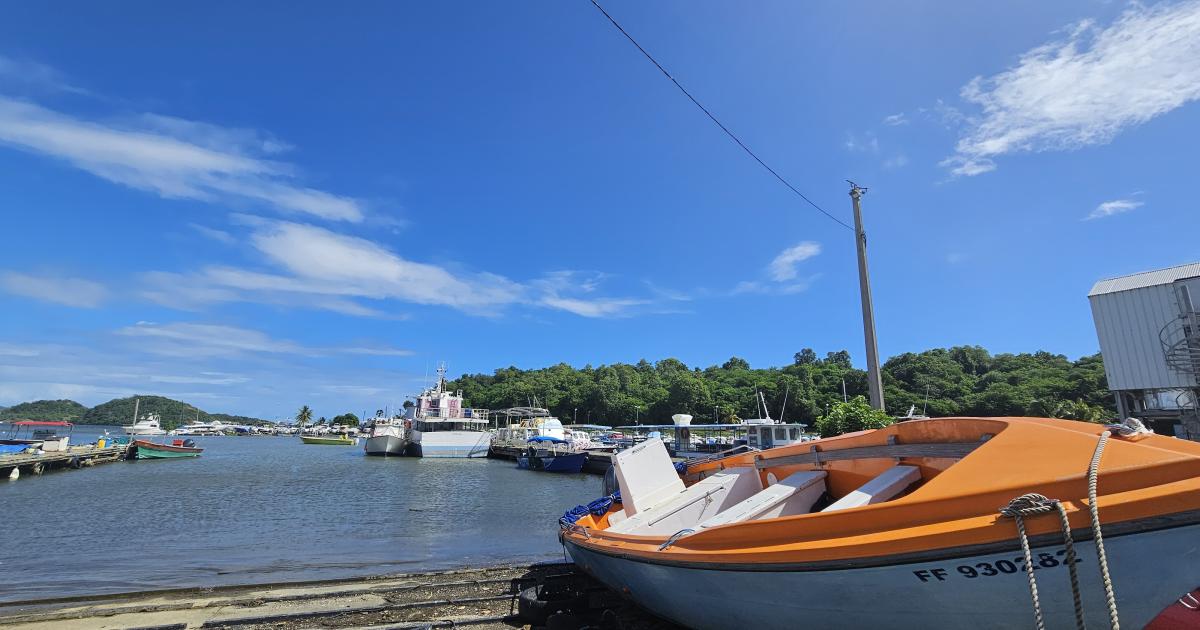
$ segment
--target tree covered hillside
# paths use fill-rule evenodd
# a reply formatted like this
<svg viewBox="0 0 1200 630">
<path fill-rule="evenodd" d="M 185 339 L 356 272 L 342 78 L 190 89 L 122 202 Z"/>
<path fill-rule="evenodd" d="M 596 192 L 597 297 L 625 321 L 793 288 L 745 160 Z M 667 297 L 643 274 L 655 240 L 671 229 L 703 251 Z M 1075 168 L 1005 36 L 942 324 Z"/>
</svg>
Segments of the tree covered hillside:
<svg viewBox="0 0 1200 630">
<path fill-rule="evenodd" d="M 821 358 L 810 349 L 804 349 L 785 367 L 753 369 L 745 360 L 735 357 L 718 366 L 690 367 L 671 357 L 652 364 L 645 360 L 633 365 L 621 363 L 576 369 L 566 363 L 532 371 L 509 367 L 486 374 L 464 375 L 448 385 L 462 390 L 471 406 L 491 409 L 531 405 L 545 406 L 561 419 L 611 425 L 632 424 L 636 416 L 643 423 L 668 423 L 673 413 L 691 413 L 698 423 L 760 417 L 755 400 L 755 389 L 765 393 L 772 417 L 812 424 L 837 402 L 867 393 L 866 372 L 853 367 L 848 351 L 832 352 Z M 977 345 L 895 355 L 882 366 L 888 412 L 903 416 L 913 404 L 919 414 L 927 404 L 927 415 L 1028 415 L 1097 420 L 1116 415 L 1099 354 L 1073 361 L 1047 352 L 993 355 Z"/>
<path fill-rule="evenodd" d="M 72 400 L 63 400 L 41 400 L 23 403 L 0 410 L 0 420 L 18 420 L 22 419 L 35 420 L 60 421 L 79 422 L 89 408 Z"/>
</svg>

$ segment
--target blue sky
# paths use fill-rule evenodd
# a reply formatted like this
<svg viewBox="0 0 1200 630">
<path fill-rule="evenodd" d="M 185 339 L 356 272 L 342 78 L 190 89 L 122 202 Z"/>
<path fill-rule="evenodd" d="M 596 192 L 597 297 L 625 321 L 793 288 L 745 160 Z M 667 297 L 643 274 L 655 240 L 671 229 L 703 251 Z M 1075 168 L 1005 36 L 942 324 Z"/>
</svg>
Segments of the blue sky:
<svg viewBox="0 0 1200 630">
<path fill-rule="evenodd" d="M 756 366 L 783 365 L 802 347 L 863 355 L 852 233 L 802 203 L 730 142 L 587 2 L 519 3 L 220 3 L 24 4 L 9 6 L 0 33 L 0 404 L 65 396 L 90 404 L 137 392 L 184 398 L 207 409 L 278 418 L 306 402 L 325 415 L 401 403 L 440 359 L 457 373 L 674 357 L 701 367 L 738 355 Z M 1195 260 L 1194 143 L 1200 122 L 1200 3 L 928 3 L 639 2 L 608 0 L 606 8 L 731 129 L 824 209 L 850 222 L 846 178 L 863 183 L 881 354 L 976 343 L 998 353 L 1046 349 L 1075 357 L 1098 350 L 1085 293 L 1096 279 Z"/>
</svg>

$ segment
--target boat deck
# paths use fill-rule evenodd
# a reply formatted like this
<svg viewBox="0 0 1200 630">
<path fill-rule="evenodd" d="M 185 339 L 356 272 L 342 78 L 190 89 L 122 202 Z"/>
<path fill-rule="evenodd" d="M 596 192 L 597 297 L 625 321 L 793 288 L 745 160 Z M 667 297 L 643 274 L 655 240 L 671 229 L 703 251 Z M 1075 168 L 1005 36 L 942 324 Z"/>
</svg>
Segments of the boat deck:
<svg viewBox="0 0 1200 630">
<path fill-rule="evenodd" d="M 612 454 L 603 452 L 588 452 L 582 472 L 603 475 L 607 471 L 612 462 Z M 525 452 L 524 448 L 505 446 L 491 446 L 487 457 L 495 459 L 505 459 L 515 461 Z"/>
</svg>

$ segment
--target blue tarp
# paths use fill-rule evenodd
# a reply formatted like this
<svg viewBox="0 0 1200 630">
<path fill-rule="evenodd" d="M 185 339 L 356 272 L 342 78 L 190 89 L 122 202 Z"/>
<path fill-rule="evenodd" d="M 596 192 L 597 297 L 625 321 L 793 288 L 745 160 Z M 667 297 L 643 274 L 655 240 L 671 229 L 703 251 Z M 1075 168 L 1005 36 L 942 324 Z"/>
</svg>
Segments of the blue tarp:
<svg viewBox="0 0 1200 630">
<path fill-rule="evenodd" d="M 559 520 L 560 526 L 564 528 L 574 525 L 577 520 L 590 513 L 595 516 L 600 516 L 606 513 L 614 503 L 618 504 L 622 503 L 621 499 L 620 490 L 612 494 L 598 499 L 591 502 L 585 506 L 581 505 L 567 511 Z"/>
<path fill-rule="evenodd" d="M 528 443 L 545 443 L 547 442 L 559 444 L 564 444 L 568 443 L 567 440 L 562 439 L 549 436 L 537 436 L 527 440 Z"/>
<path fill-rule="evenodd" d="M 4 445 L 0 444 L 0 455 L 9 454 L 14 454 L 19 453 L 25 450 L 30 447 L 27 445 Z"/>
</svg>

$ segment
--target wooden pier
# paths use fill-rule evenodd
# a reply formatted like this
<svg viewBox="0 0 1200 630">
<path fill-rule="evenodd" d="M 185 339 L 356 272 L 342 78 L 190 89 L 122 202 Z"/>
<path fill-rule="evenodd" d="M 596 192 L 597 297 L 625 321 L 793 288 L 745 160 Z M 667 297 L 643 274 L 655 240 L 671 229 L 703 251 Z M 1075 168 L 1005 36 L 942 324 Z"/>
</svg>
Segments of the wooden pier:
<svg viewBox="0 0 1200 630">
<path fill-rule="evenodd" d="M 42 453 L 4 455 L 0 456 L 0 478 L 14 479 L 27 474 L 39 475 L 49 470 L 62 469 L 78 469 L 106 463 L 124 460 L 130 455 L 132 448 L 131 444 L 117 444 L 101 448 L 86 445 L 70 447 L 67 451 L 41 452 Z"/>
</svg>

